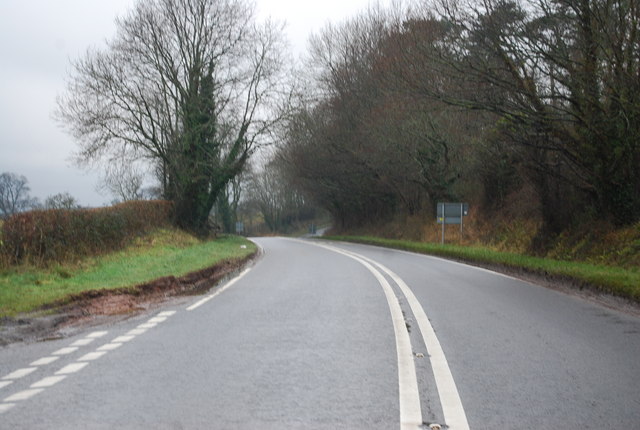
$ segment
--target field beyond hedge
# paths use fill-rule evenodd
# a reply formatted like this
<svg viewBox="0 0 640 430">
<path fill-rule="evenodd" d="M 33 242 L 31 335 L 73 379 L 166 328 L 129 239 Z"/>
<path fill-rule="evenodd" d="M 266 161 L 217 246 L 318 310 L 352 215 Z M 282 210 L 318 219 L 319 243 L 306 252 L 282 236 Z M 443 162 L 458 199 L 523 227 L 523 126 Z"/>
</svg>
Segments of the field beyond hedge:
<svg viewBox="0 0 640 430">
<path fill-rule="evenodd" d="M 87 258 L 78 263 L 55 264 L 47 268 L 23 265 L 6 268 L 0 271 L 0 318 L 36 310 L 52 303 L 59 303 L 72 295 L 91 290 L 112 289 L 132 286 L 170 275 L 179 277 L 188 273 L 209 267 L 227 260 L 241 259 L 255 252 L 256 248 L 254 244 L 243 238 L 231 236 L 210 240 L 201 240 L 180 230 L 164 228 L 137 238 L 125 249 L 100 256 Z"/>
</svg>

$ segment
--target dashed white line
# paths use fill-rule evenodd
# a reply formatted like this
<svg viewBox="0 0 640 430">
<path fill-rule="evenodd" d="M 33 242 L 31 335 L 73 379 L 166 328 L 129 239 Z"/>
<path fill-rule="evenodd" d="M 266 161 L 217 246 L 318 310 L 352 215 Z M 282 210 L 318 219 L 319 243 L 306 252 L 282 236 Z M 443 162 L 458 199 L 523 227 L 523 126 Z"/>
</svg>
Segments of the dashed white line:
<svg viewBox="0 0 640 430">
<path fill-rule="evenodd" d="M 77 347 L 89 345 L 91 343 L 95 341 L 95 338 L 86 338 L 78 340 L 70 345 L 72 347 Z"/>
<path fill-rule="evenodd" d="M 59 359 L 61 357 L 57 356 L 47 356 L 49 357 L 44 357 L 35 361 L 30 364 L 32 366 L 40 366 L 50 364 Z"/>
<path fill-rule="evenodd" d="M 129 335 L 122 335 L 124 336 L 120 336 L 112 340 L 112 343 L 125 343 L 135 338 L 135 336 Z"/>
<path fill-rule="evenodd" d="M 13 380 L 21 378 L 32 373 L 33 372 L 37 370 L 37 367 L 31 367 L 27 368 L 19 369 L 9 374 L 2 378 L 4 380 Z"/>
<path fill-rule="evenodd" d="M 4 399 L 3 402 L 7 403 L 26 400 L 38 394 L 45 390 L 42 388 L 36 388 L 34 389 L 29 389 L 21 391 L 10 396 Z"/>
<path fill-rule="evenodd" d="M 168 317 L 172 316 L 178 312 L 174 310 L 170 311 L 164 311 L 159 313 L 158 316 L 163 317 Z"/>
<path fill-rule="evenodd" d="M 109 333 L 107 332 L 109 331 L 97 331 L 95 332 L 91 333 L 85 337 L 89 338 L 99 338 L 104 336 Z"/>
<path fill-rule="evenodd" d="M 101 357 L 107 353 L 107 351 L 95 351 L 86 354 L 78 359 L 78 361 L 92 361 L 96 360 Z"/>
<path fill-rule="evenodd" d="M 65 379 L 67 375 L 61 375 L 57 376 L 52 376 L 46 377 L 39 381 L 31 385 L 31 388 L 47 388 L 52 386 Z"/>
<path fill-rule="evenodd" d="M 75 362 L 64 367 L 56 372 L 55 371 L 55 375 L 66 375 L 75 373 L 79 371 L 89 364 L 85 362 Z"/>
<path fill-rule="evenodd" d="M 122 343 L 110 343 L 103 345 L 96 350 L 98 351 L 111 351 L 116 349 L 122 346 Z"/>
<path fill-rule="evenodd" d="M 147 322 L 147 323 L 140 324 L 137 328 L 144 329 L 148 329 L 153 328 L 158 325 L 156 324 L 158 323 L 151 323 Z"/>
<path fill-rule="evenodd" d="M 59 355 L 67 355 L 72 353 L 78 350 L 80 348 L 76 347 L 64 347 L 66 348 L 62 348 L 52 353 L 52 355 L 56 356 Z"/>
<path fill-rule="evenodd" d="M 14 407 L 17 402 L 26 400 L 40 393 L 46 389 L 62 381 L 69 375 L 76 373 L 88 365 L 90 361 L 95 360 L 118 348 L 125 342 L 133 340 L 136 336 L 144 333 L 150 328 L 154 327 L 159 323 L 166 321 L 168 317 L 173 315 L 178 311 L 164 311 L 124 335 L 119 336 L 109 343 L 102 345 L 94 351 L 86 354 L 73 363 L 60 369 L 52 376 L 46 377 L 32 384 L 29 389 L 18 392 L 4 399 L 0 405 L 0 415 Z M 0 388 L 6 387 L 15 381 L 37 370 L 39 366 L 48 365 L 58 360 L 61 356 L 68 355 L 104 336 L 108 334 L 108 331 L 96 331 L 89 334 L 84 338 L 77 340 L 69 346 L 57 350 L 50 355 L 32 362 L 28 368 L 19 369 L 7 375 L 0 380 Z"/>
</svg>

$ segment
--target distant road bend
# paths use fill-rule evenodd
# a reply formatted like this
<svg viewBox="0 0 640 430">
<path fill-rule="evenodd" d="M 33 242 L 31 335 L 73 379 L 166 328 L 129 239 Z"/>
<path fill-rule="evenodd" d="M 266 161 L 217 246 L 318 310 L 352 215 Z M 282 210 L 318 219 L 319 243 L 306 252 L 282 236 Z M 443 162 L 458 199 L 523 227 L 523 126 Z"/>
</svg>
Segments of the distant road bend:
<svg viewBox="0 0 640 430">
<path fill-rule="evenodd" d="M 640 429 L 640 319 L 496 273 L 432 257 L 361 245 L 262 237 L 255 240 L 265 251 L 254 267 L 205 296 L 185 298 L 168 304 L 166 308 L 64 339 L 34 344 L 17 344 L 0 350 L 0 429 L 257 429 L 494 429 L 524 429 L 539 428 L 592 429 L 615 428 Z"/>
</svg>

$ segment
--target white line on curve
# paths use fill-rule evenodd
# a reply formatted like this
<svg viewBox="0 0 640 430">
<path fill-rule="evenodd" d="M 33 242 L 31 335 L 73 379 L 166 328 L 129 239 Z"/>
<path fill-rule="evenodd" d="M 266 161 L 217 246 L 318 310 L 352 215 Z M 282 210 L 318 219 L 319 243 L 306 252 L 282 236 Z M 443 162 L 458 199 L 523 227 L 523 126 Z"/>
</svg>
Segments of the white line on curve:
<svg viewBox="0 0 640 430">
<path fill-rule="evenodd" d="M 191 311 L 201 306 L 223 292 L 224 291 L 232 286 L 248 273 L 252 268 L 247 268 L 241 273 L 236 277 L 231 280 L 226 284 L 218 289 L 213 293 L 205 297 L 197 302 L 186 308 L 187 311 Z"/>
<path fill-rule="evenodd" d="M 428 351 L 436 385 L 440 399 L 445 422 L 451 430 L 469 430 L 469 426 L 463 406 L 454 380 L 443 350 L 432 326 L 424 310 L 410 288 L 397 274 L 383 265 L 364 256 L 359 256 L 365 260 L 370 262 L 379 268 L 394 280 L 405 296 L 413 313 Z"/>
<path fill-rule="evenodd" d="M 383 289 L 388 303 L 392 318 L 396 342 L 396 347 L 398 363 L 398 373 L 399 395 L 401 429 L 404 430 L 420 428 L 423 423 L 416 371 L 410 338 L 407 329 L 403 313 L 398 300 L 392 288 L 384 276 L 369 263 L 358 255 L 346 252 L 340 249 L 320 244 L 313 244 L 337 253 L 344 255 L 357 261 L 368 269 L 376 278 Z"/>
<path fill-rule="evenodd" d="M 432 326 L 423 308 L 407 284 L 395 273 L 382 264 L 359 254 L 322 244 L 313 244 L 321 247 L 366 261 L 376 266 L 390 277 L 399 287 L 407 300 L 415 318 L 430 356 L 430 360 L 446 425 L 453 430 L 469 430 L 469 426 L 459 394 L 443 350 Z"/>
</svg>

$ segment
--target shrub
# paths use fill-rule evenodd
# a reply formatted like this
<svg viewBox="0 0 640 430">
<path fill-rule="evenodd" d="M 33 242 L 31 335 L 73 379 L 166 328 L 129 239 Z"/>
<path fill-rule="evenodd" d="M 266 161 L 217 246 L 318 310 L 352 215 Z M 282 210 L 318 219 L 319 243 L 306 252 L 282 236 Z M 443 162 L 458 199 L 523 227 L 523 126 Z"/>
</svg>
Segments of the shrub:
<svg viewBox="0 0 640 430">
<path fill-rule="evenodd" d="M 17 214 L 5 220 L 1 231 L 2 243 L 0 250 L 3 255 L 2 259 L 9 264 L 17 264 L 26 262 L 39 265 L 67 261 L 93 255 L 97 255 L 110 251 L 122 248 L 134 238 L 152 229 L 170 225 L 172 217 L 172 203 L 164 201 L 132 201 L 105 208 L 91 209 L 62 209 L 40 210 Z"/>
</svg>

